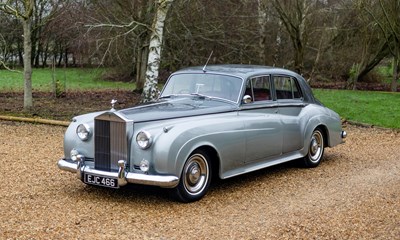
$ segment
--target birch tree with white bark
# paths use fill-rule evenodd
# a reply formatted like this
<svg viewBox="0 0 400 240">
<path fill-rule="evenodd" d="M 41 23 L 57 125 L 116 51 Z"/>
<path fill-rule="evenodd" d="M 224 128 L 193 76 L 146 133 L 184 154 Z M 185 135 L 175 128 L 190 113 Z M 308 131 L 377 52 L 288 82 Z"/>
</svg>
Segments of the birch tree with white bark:
<svg viewBox="0 0 400 240">
<path fill-rule="evenodd" d="M 152 101 L 157 99 L 159 94 L 158 84 L 158 80 L 160 64 L 161 53 L 163 44 L 163 37 L 165 20 L 168 12 L 174 0 L 158 0 L 157 5 L 157 10 L 153 20 L 152 28 L 152 32 L 150 36 L 149 52 L 147 66 L 146 74 L 146 78 L 142 94 L 142 102 L 147 102 Z"/>
</svg>

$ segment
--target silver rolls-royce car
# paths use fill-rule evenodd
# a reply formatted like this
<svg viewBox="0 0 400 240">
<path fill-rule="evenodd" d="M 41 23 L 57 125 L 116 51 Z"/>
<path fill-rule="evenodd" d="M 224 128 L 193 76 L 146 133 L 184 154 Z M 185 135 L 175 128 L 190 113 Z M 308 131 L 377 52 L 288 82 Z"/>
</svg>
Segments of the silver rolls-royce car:
<svg viewBox="0 0 400 240">
<path fill-rule="evenodd" d="M 323 156 L 325 147 L 333 147 L 343 142 L 347 132 L 342 130 L 340 117 L 337 113 L 325 107 L 314 97 L 310 88 L 301 76 L 291 71 L 273 67 L 246 65 L 215 65 L 204 67 L 192 67 L 175 72 L 169 78 L 156 102 L 119 110 L 114 109 L 114 99 L 110 110 L 101 112 L 91 113 L 75 117 L 66 131 L 64 142 L 64 151 L 65 157 L 58 161 L 58 168 L 74 173 L 83 183 L 113 188 L 119 188 L 129 184 L 152 185 L 170 189 L 173 196 L 179 201 L 190 202 L 198 200 L 206 194 L 213 177 L 228 178 L 292 160 L 300 161 L 307 167 L 315 167 L 319 165 Z"/>
</svg>

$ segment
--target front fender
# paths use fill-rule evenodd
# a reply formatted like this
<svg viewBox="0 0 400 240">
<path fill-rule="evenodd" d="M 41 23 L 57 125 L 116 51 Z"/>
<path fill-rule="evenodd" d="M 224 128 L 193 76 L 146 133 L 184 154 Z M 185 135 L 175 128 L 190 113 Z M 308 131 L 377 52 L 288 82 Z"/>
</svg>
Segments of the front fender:
<svg viewBox="0 0 400 240">
<path fill-rule="evenodd" d="M 94 158 L 94 138 L 93 134 L 94 130 L 94 118 L 104 112 L 96 112 L 94 113 L 86 114 L 74 117 L 72 121 L 68 127 L 64 135 L 64 154 L 66 158 L 68 158 L 72 149 L 75 148 L 83 155 L 90 158 Z M 76 133 L 76 128 L 81 124 L 88 124 L 92 131 L 92 136 L 87 141 L 83 141 L 79 139 Z"/>
<path fill-rule="evenodd" d="M 209 120 L 181 123 L 169 126 L 169 130 L 158 135 L 153 148 L 154 167 L 157 172 L 162 173 L 174 174 L 176 176 L 180 176 L 184 163 L 195 150 L 201 147 L 212 147 L 217 153 L 220 159 L 210 159 L 213 161 L 219 161 L 220 169 L 220 173 L 236 167 L 242 164 L 245 157 L 245 141 L 243 129 L 243 123 L 231 117 L 225 118 L 216 118 Z"/>
</svg>

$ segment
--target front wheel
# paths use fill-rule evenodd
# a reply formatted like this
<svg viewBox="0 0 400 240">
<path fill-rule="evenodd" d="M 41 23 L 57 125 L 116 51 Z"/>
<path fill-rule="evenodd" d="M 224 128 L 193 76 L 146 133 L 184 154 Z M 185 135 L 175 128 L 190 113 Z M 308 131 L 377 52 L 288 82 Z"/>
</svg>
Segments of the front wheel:
<svg viewBox="0 0 400 240">
<path fill-rule="evenodd" d="M 208 154 L 202 151 L 196 151 L 186 161 L 182 171 L 180 181 L 177 187 L 173 189 L 173 194 L 176 199 L 182 202 L 191 202 L 196 201 L 200 199 L 205 195 L 208 190 L 211 180 L 211 166 Z"/>
<path fill-rule="evenodd" d="M 324 152 L 324 148 L 325 146 L 323 134 L 320 129 L 316 128 L 313 132 L 309 141 L 308 152 L 308 154 L 303 158 L 304 162 L 304 166 L 312 168 L 313 167 L 317 167 L 320 163 L 322 159 Z"/>
</svg>

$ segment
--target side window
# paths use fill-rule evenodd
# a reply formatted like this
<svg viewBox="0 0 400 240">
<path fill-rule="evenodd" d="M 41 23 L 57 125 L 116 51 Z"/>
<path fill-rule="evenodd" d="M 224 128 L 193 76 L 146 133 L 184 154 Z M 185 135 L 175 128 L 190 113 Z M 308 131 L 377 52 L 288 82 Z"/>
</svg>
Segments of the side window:
<svg viewBox="0 0 400 240">
<path fill-rule="evenodd" d="M 292 85 L 293 97 L 295 99 L 300 99 L 302 97 L 301 92 L 299 89 L 299 87 L 297 81 L 293 79 L 292 81 Z"/>
<path fill-rule="evenodd" d="M 253 99 L 254 99 L 252 87 L 252 83 L 251 80 L 248 79 L 246 83 L 246 88 L 245 95 L 249 95 L 253 101 Z"/>
<path fill-rule="evenodd" d="M 300 99 L 302 96 L 297 82 L 296 79 L 288 76 L 274 76 L 274 84 L 275 86 L 277 99 Z"/>
<path fill-rule="evenodd" d="M 270 77 L 268 76 L 258 76 L 260 77 L 255 77 L 250 79 L 247 83 L 246 90 L 246 94 L 251 96 L 254 102 L 255 101 L 259 101 L 272 100 L 271 96 L 270 87 L 271 86 L 270 81 Z"/>
</svg>

